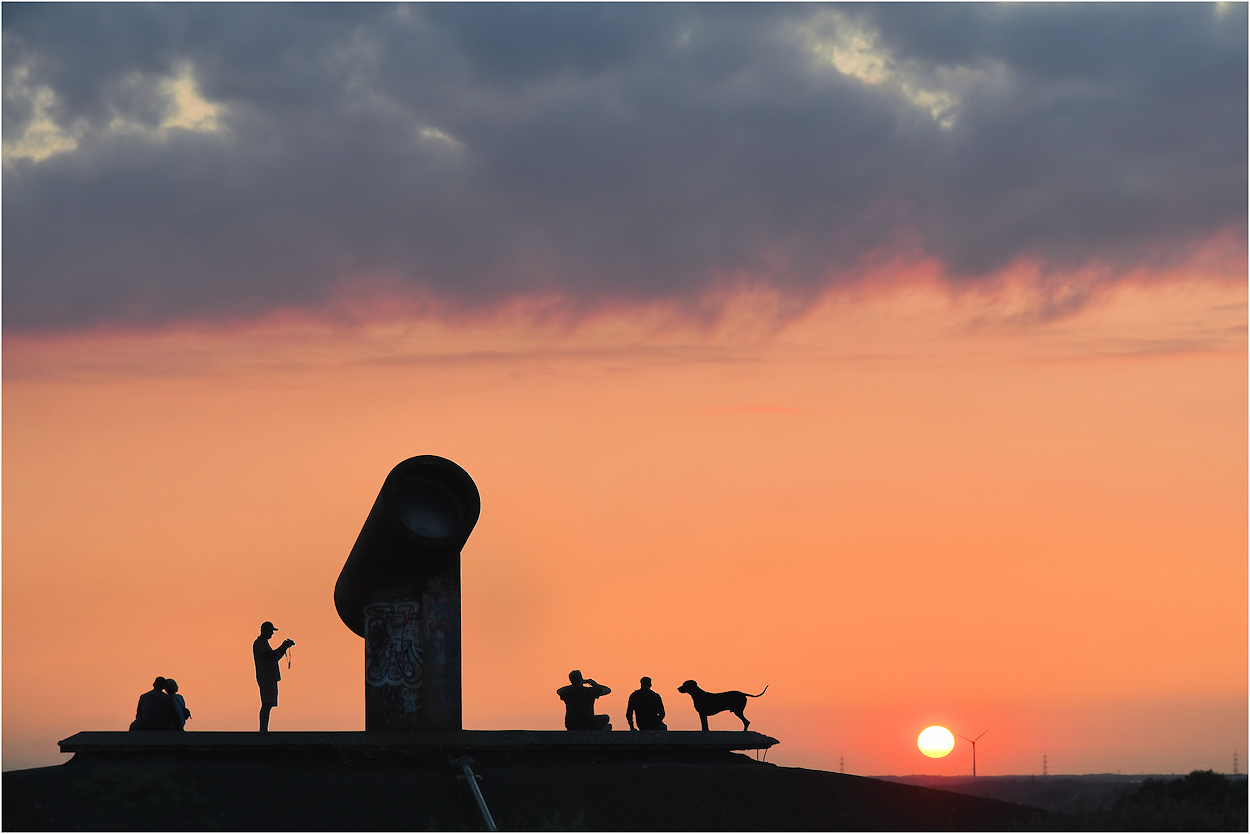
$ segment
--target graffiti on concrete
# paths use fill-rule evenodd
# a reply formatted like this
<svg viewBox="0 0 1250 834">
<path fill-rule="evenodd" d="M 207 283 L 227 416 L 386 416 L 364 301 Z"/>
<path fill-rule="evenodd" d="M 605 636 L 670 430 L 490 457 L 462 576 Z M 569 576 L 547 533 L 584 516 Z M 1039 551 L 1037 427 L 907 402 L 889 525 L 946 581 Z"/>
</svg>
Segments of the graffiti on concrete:
<svg viewBox="0 0 1250 834">
<path fill-rule="evenodd" d="M 415 712 L 418 708 L 422 675 L 422 661 L 419 635 L 422 626 L 419 607 L 415 601 L 395 604 L 374 604 L 365 607 L 366 655 L 366 682 L 373 686 L 391 685 L 404 687 L 402 694 L 405 712 Z"/>
<path fill-rule="evenodd" d="M 432 581 L 427 591 L 423 596 L 423 604 L 426 615 L 422 627 L 425 644 L 434 656 L 433 663 L 447 663 L 447 633 L 459 625 L 451 623 L 452 613 L 450 604 L 458 590 L 452 581 L 443 576 Z"/>
</svg>

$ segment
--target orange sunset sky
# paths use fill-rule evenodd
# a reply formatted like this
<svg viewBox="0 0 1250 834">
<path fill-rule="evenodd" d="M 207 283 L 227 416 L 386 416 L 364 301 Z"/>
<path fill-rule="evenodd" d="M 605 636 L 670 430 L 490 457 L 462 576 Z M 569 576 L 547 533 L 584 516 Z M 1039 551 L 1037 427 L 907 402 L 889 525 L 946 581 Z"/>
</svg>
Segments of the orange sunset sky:
<svg viewBox="0 0 1250 834">
<path fill-rule="evenodd" d="M 464 719 L 466 729 L 560 729 L 564 715 L 555 693 L 573 667 L 614 689 L 599 705 L 622 729 L 626 697 L 646 674 L 664 698 L 671 730 L 700 727 L 681 683 L 767 693 L 747 706 L 752 728 L 781 740 L 768 761 L 868 775 L 971 772 L 967 743 L 942 760 L 923 757 L 915 736 L 933 723 L 977 737 L 977 773 L 1070 773 L 1228 771 L 1247 754 L 1247 477 L 1246 6 L 719 6 L 20 6 L 5 4 L 3 255 L 3 768 L 61 763 L 56 741 L 82 730 L 125 730 L 154 675 L 177 678 L 198 731 L 254 730 L 259 702 L 248 648 L 264 619 L 297 642 L 271 727 L 278 730 L 363 730 L 363 644 L 336 616 L 332 587 L 387 472 L 409 456 L 436 453 L 460 463 L 481 490 L 482 516 L 463 551 Z M 104 29 L 112 40 L 88 51 L 81 40 Z"/>
</svg>

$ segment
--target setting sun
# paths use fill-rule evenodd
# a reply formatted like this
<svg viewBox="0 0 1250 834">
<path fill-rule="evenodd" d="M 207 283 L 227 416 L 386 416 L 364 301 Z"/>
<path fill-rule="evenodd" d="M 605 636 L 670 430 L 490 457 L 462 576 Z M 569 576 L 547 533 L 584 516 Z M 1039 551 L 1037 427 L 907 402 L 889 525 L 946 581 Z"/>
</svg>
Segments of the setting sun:
<svg viewBox="0 0 1250 834">
<path fill-rule="evenodd" d="M 944 757 L 950 753 L 954 745 L 954 739 L 952 733 L 944 727 L 938 726 L 930 726 L 920 733 L 917 742 L 917 746 L 923 754 L 931 758 L 939 758 Z"/>
</svg>

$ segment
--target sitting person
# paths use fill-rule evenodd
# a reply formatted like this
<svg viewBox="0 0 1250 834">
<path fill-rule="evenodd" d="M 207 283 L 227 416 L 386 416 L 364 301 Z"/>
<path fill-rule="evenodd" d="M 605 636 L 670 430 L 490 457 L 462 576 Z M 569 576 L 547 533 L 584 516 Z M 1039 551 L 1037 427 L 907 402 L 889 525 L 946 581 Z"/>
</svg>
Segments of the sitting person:
<svg viewBox="0 0 1250 834">
<path fill-rule="evenodd" d="M 172 697 L 164 691 L 166 680 L 162 677 L 156 677 L 152 690 L 141 695 L 138 702 L 135 721 L 128 728 L 135 731 L 160 730 L 177 730 L 176 705 Z"/>
<path fill-rule="evenodd" d="M 652 689 L 652 682 L 650 677 L 642 677 L 640 681 L 641 688 L 633 692 L 629 698 L 626 714 L 626 718 L 631 730 L 635 729 L 634 720 L 636 715 L 638 730 L 653 730 L 666 731 L 667 727 L 663 721 L 665 713 L 661 696 Z"/>
<path fill-rule="evenodd" d="M 186 706 L 184 697 L 178 693 L 178 687 L 177 682 L 173 679 L 166 679 L 164 687 L 165 692 L 172 697 L 175 703 L 175 713 L 176 725 L 173 729 L 180 730 L 185 730 L 185 722 L 192 717 Z"/>
<path fill-rule="evenodd" d="M 567 730 L 611 730 L 610 717 L 606 715 L 594 715 L 594 700 L 611 693 L 610 688 L 599 684 L 592 679 L 584 679 L 578 669 L 569 673 L 570 685 L 558 689 L 557 694 L 565 703 L 566 708 L 565 725 Z"/>
</svg>

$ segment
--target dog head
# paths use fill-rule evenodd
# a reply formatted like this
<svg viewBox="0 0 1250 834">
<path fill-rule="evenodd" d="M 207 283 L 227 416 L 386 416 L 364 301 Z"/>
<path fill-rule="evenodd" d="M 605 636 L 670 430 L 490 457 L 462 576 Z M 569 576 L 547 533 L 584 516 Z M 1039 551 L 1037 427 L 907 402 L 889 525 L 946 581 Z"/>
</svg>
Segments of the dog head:
<svg viewBox="0 0 1250 834">
<path fill-rule="evenodd" d="M 698 689 L 696 682 L 693 680 L 687 680 L 678 688 L 678 692 L 691 694 Z"/>
</svg>

